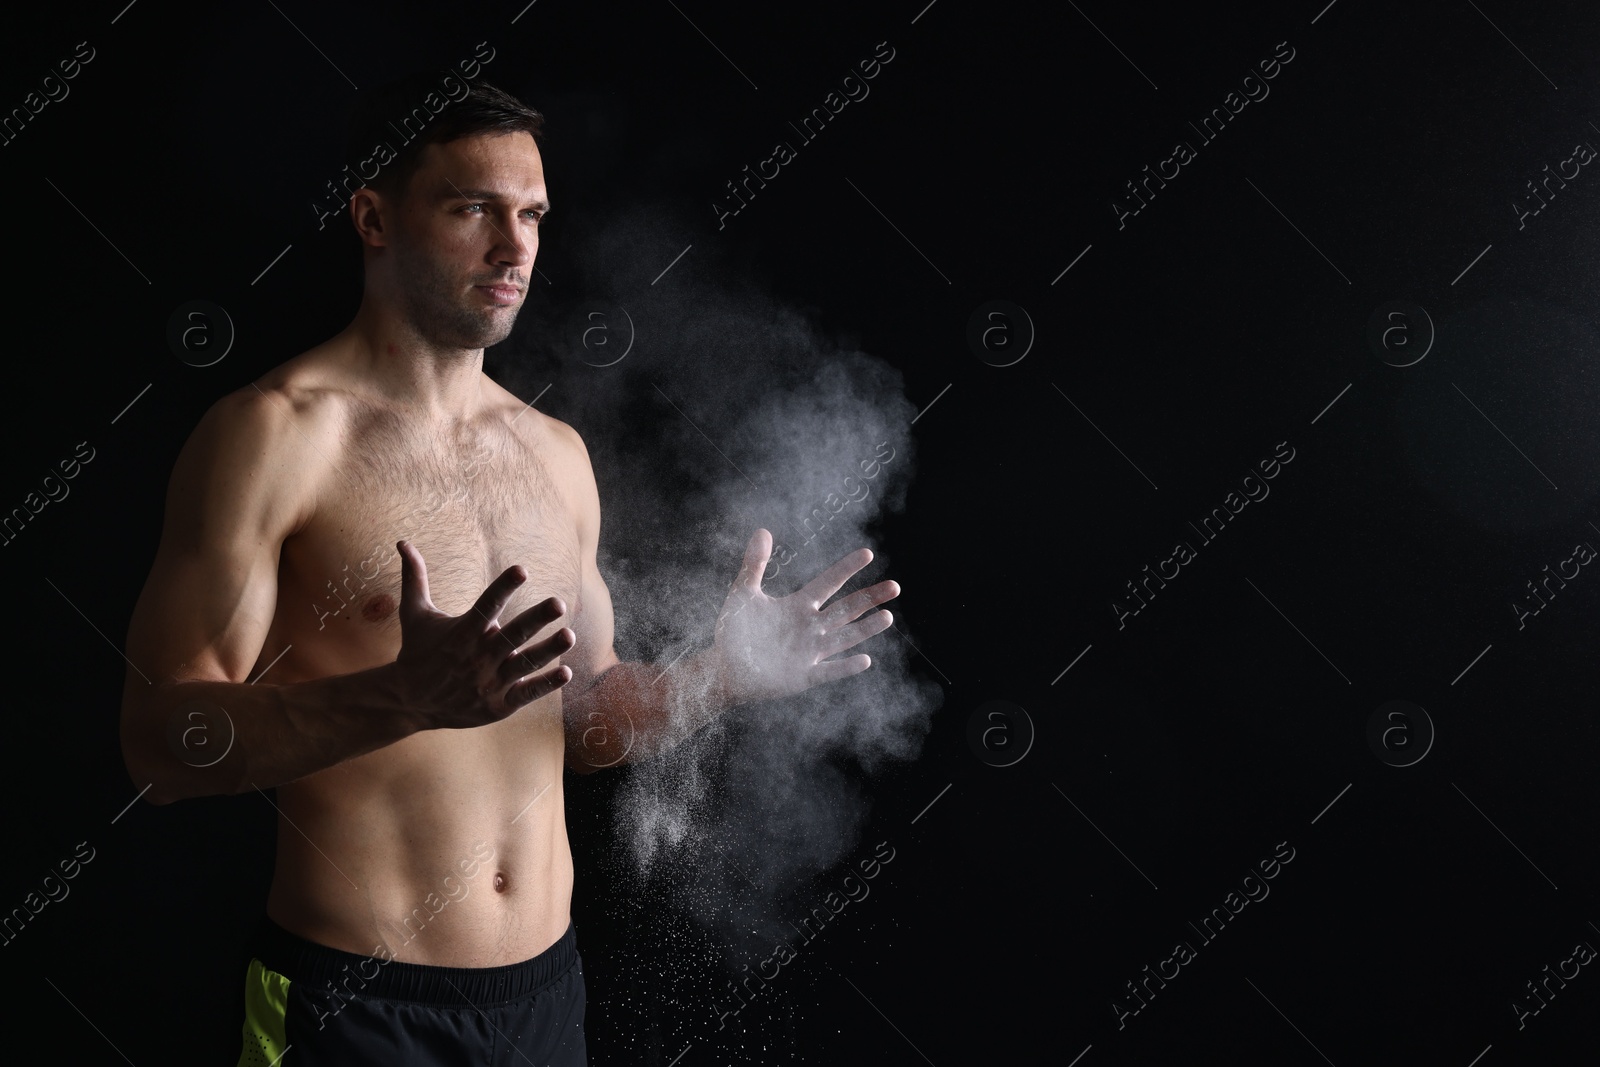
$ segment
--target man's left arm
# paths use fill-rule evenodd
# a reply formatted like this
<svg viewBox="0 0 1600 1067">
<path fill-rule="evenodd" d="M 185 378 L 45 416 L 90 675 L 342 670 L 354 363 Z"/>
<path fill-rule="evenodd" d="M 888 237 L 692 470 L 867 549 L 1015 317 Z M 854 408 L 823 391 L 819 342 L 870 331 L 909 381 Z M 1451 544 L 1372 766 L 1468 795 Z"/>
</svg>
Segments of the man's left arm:
<svg viewBox="0 0 1600 1067">
<path fill-rule="evenodd" d="M 563 660 L 573 677 L 562 690 L 566 768 L 584 774 L 632 759 L 646 758 L 678 742 L 738 704 L 797 693 L 817 684 L 860 673 L 871 666 L 870 656 L 859 654 L 842 659 L 831 659 L 893 623 L 888 611 L 862 614 L 900 594 L 899 584 L 889 580 L 826 603 L 873 555 L 863 548 L 842 558 L 797 592 L 781 598 L 766 597 L 759 585 L 773 550 L 770 532 L 755 530 L 719 618 L 712 647 L 683 657 L 665 669 L 655 664 L 619 661 L 614 650 L 614 613 L 610 593 L 596 566 L 601 507 L 588 454 L 578 434 L 563 423 L 553 423 L 572 446 L 571 483 L 577 515 L 581 574 L 578 602 L 571 623 L 577 641 Z"/>
<path fill-rule="evenodd" d="M 551 422 L 570 446 L 573 454 L 567 468 L 575 504 L 580 563 L 579 595 L 569 624 L 577 637 L 573 648 L 563 659 L 573 676 L 561 692 L 565 730 L 565 766 L 573 772 L 589 773 L 659 749 L 662 734 L 673 718 L 670 712 L 694 706 L 709 720 L 731 706 L 714 687 L 704 654 L 684 657 L 666 676 L 653 664 L 620 661 L 614 650 L 615 619 L 611 595 L 596 565 L 601 507 L 588 453 L 578 433 L 562 422 Z"/>
</svg>

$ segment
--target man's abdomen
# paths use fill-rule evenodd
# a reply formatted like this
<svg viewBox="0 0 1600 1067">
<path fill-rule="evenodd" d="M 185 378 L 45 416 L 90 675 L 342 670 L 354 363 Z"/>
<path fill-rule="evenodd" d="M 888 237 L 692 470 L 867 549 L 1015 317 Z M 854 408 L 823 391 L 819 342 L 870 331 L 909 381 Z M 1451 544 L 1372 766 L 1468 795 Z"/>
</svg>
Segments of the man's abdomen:
<svg viewBox="0 0 1600 1067">
<path fill-rule="evenodd" d="M 266 912 L 280 926 L 311 941 L 363 955 L 438 966 L 491 967 L 527 960 L 555 944 L 569 925 L 573 871 L 562 806 L 563 739 L 559 692 L 529 705 L 502 722 L 474 729 L 424 731 L 380 750 L 280 787 L 277 862 Z"/>
</svg>

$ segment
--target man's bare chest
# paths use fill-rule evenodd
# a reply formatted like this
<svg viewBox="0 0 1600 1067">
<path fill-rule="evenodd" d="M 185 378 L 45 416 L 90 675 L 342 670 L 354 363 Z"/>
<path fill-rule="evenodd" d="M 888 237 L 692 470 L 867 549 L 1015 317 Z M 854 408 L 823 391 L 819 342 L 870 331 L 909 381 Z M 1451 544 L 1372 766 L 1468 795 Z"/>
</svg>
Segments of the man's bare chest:
<svg viewBox="0 0 1600 1067">
<path fill-rule="evenodd" d="M 580 561 L 574 508 L 562 488 L 559 459 L 501 426 L 447 434 L 424 434 L 390 420 L 376 420 L 355 434 L 319 487 L 316 510 L 306 526 L 285 542 L 280 560 L 278 614 L 273 626 L 286 640 L 317 641 L 351 655 L 351 642 L 379 659 L 393 658 L 400 641 L 401 566 L 395 543 L 404 538 L 415 546 L 425 562 L 429 594 L 436 609 L 456 616 L 470 610 L 487 585 L 507 568 L 520 563 L 529 576 L 502 613 L 502 622 L 551 595 L 560 596 L 575 614 L 580 583 Z"/>
</svg>

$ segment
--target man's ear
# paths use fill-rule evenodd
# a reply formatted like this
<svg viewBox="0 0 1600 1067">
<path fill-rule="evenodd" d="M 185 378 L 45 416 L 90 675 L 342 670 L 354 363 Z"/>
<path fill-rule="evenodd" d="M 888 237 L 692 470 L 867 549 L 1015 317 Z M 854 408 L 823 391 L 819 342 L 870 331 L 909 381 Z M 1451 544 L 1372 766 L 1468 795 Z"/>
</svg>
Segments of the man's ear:
<svg viewBox="0 0 1600 1067">
<path fill-rule="evenodd" d="M 350 205 L 351 219 L 358 236 L 366 247 L 385 247 L 388 243 L 387 237 L 388 223 L 394 209 L 381 195 L 367 186 L 353 193 Z"/>
</svg>

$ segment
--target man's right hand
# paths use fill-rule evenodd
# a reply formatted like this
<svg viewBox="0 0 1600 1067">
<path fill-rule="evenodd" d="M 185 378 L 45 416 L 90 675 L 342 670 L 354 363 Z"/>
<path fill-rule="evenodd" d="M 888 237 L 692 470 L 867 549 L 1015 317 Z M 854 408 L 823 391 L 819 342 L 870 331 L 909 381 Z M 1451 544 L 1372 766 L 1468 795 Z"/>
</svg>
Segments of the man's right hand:
<svg viewBox="0 0 1600 1067">
<path fill-rule="evenodd" d="M 572 648 L 576 640 L 572 629 L 564 627 L 538 643 L 521 649 L 536 633 L 565 614 L 565 606 L 554 596 L 526 609 L 502 627 L 498 615 L 527 576 L 522 566 L 511 566 L 489 585 L 469 611 L 456 617 L 437 610 L 430 598 L 425 563 L 415 547 L 403 539 L 396 545 L 402 560 L 402 592 L 399 616 L 402 634 L 401 648 L 394 665 L 404 703 L 424 717 L 424 729 L 476 727 L 504 719 L 523 706 L 562 687 L 573 675 L 565 665 L 544 672 L 543 668 Z"/>
</svg>

